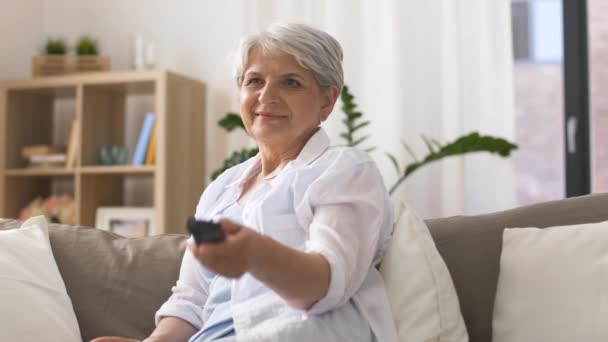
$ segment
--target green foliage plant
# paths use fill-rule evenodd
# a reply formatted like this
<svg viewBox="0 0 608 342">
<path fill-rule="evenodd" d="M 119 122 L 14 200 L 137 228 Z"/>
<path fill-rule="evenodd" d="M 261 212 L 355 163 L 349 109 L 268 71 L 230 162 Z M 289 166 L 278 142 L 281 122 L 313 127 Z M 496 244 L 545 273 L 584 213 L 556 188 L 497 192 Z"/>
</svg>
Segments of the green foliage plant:
<svg viewBox="0 0 608 342">
<path fill-rule="evenodd" d="M 508 157 L 513 150 L 517 149 L 516 145 L 504 139 L 488 136 L 483 136 L 475 132 L 457 138 L 454 142 L 443 144 L 425 137 L 422 137 L 428 149 L 428 153 L 423 159 L 418 160 L 411 149 L 407 144 L 403 143 L 404 148 L 406 149 L 414 161 L 401 168 L 395 156 L 387 152 L 386 155 L 392 162 L 399 177 L 395 184 L 389 189 L 389 193 L 393 194 L 400 184 L 415 171 L 427 164 L 447 157 L 461 155 L 476 152 L 487 152 L 497 154 L 502 157 Z"/>
<path fill-rule="evenodd" d="M 91 37 L 87 36 L 84 36 L 80 37 L 76 44 L 76 51 L 77 55 L 97 55 L 98 53 L 97 42 Z"/>
<path fill-rule="evenodd" d="M 355 139 L 355 132 L 369 125 L 371 121 L 363 120 L 363 113 L 357 110 L 357 105 L 354 101 L 354 97 L 350 92 L 348 86 L 345 85 L 342 90 L 341 96 L 342 102 L 342 109 L 346 117 L 341 121 L 344 123 L 346 131 L 339 134 L 345 141 L 345 146 L 357 147 L 361 149 L 360 144 L 369 138 L 369 134 Z M 368 153 L 376 149 L 375 147 L 361 148 Z"/>
<path fill-rule="evenodd" d="M 397 181 L 390 187 L 389 193 L 393 194 L 400 185 L 413 173 L 425 165 L 444 158 L 478 152 L 486 152 L 496 154 L 504 158 L 509 157 L 511 153 L 518 148 L 515 144 L 504 139 L 490 136 L 480 135 L 477 131 L 459 137 L 451 142 L 443 144 L 433 139 L 423 136 L 422 139 L 429 151 L 422 159 L 418 159 L 409 145 L 401 143 L 413 161 L 401 167 L 395 155 L 385 152 L 396 170 L 398 177 Z M 369 135 L 358 137 L 361 129 L 369 125 L 371 121 L 363 120 L 363 113 L 357 110 L 357 106 L 354 100 L 354 95 L 349 91 L 348 87 L 344 86 L 341 97 L 343 103 L 342 107 L 345 117 L 342 121 L 346 130 L 339 135 L 345 142 L 344 146 L 358 147 L 368 152 L 375 151 L 375 147 L 361 148 L 361 143 L 368 139 Z M 227 169 L 250 158 L 258 153 L 257 147 L 233 152 L 231 156 L 225 160 L 223 166 L 212 173 L 212 180 Z M 219 126 L 230 132 L 236 129 L 245 129 L 239 114 L 233 113 L 227 113 L 227 115 L 218 122 Z"/>
<path fill-rule="evenodd" d="M 67 48 L 64 40 L 60 38 L 49 38 L 46 43 L 44 49 L 46 54 L 49 55 L 65 55 L 67 52 Z"/>
</svg>

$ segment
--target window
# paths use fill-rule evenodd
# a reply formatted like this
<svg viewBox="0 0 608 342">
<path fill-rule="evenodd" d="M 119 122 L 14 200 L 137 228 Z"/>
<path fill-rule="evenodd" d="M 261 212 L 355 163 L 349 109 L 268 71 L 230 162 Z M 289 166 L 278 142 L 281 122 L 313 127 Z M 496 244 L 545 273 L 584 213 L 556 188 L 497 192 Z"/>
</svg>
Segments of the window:
<svg viewBox="0 0 608 342">
<path fill-rule="evenodd" d="M 565 173 L 563 128 L 564 124 L 563 71 L 561 2 L 557 0 L 538 0 L 536 1 L 512 1 L 512 22 L 514 62 L 513 78 L 515 101 L 515 119 L 516 141 L 520 148 L 514 155 L 515 168 L 517 180 L 517 201 L 521 205 L 565 197 Z"/>
<path fill-rule="evenodd" d="M 520 204 L 587 194 L 591 192 L 608 192 L 608 99 L 605 95 L 608 89 L 608 4 L 605 0 L 512 0 L 512 10 L 514 65 L 514 77 L 517 141 L 521 148 L 515 156 L 516 171 L 518 175 L 518 197 Z"/>
</svg>

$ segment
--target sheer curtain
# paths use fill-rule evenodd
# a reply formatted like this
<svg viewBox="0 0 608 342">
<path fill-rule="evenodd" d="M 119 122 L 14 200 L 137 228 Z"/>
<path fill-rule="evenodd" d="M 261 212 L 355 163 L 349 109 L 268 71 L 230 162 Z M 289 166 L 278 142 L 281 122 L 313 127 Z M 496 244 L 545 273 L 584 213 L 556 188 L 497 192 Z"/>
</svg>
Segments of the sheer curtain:
<svg viewBox="0 0 608 342">
<path fill-rule="evenodd" d="M 48 36 L 64 37 L 73 42 L 80 33 L 92 32 L 99 37 L 104 54 L 112 56 L 113 69 L 130 68 L 133 33 L 143 33 L 157 42 L 157 60 L 159 66 L 201 79 L 208 83 L 207 124 L 207 139 L 216 143 L 207 148 L 209 172 L 218 166 L 228 153 L 247 144 L 247 138 L 235 134 L 228 137 L 216 126 L 221 113 L 238 110 L 238 97 L 233 80 L 229 77 L 230 61 L 226 57 L 238 39 L 278 21 L 307 23 L 332 33 L 341 43 L 345 52 L 345 77 L 365 118 L 373 123 L 361 132 L 371 136 L 366 146 L 378 147 L 371 155 L 377 161 L 388 187 L 398 179 L 385 152 L 395 153 L 401 164 L 412 161 L 401 144 L 402 140 L 412 146 L 420 159 L 427 153 L 421 134 L 445 143 L 472 131 L 514 140 L 513 124 L 512 63 L 509 0 L 240 0 L 212 1 L 188 0 L 170 2 L 159 0 L 102 1 L 44 0 L 41 41 Z M 515 205 L 515 187 L 511 160 L 492 155 L 479 154 L 439 161 L 415 172 L 399 189 L 394 197 L 407 199 L 424 217 L 479 213 L 508 208 Z M 339 133 L 343 131 L 340 103 L 325 126 L 335 144 L 340 144 Z M 29 70 L 24 57 L 24 70 Z"/>
<path fill-rule="evenodd" d="M 473 131 L 514 140 L 510 19 L 510 3 L 506 0 L 398 0 L 368 1 L 364 0 L 304 1 L 243 1 L 240 13 L 243 33 L 252 32 L 278 21 L 308 23 L 331 33 L 342 43 L 345 53 L 345 78 L 366 118 L 373 122 L 365 133 L 371 134 L 368 145 L 378 147 L 371 155 L 378 162 L 388 187 L 398 178 L 384 152 L 390 152 L 397 156 L 401 164 L 412 161 L 400 141 L 408 143 L 421 159 L 426 153 L 421 134 L 445 143 Z M 492 155 L 477 154 L 440 161 L 420 169 L 399 188 L 394 197 L 406 199 L 425 217 L 481 213 L 515 206 L 515 185 L 511 160 Z M 325 125 L 335 144 L 339 143 L 343 115 L 338 105 L 336 110 Z"/>
</svg>

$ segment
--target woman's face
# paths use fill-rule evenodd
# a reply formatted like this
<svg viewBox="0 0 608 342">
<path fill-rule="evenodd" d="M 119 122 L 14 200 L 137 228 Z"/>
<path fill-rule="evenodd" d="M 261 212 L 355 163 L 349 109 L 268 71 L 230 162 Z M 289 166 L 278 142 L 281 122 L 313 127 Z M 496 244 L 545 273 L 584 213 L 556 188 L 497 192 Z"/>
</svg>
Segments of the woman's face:
<svg viewBox="0 0 608 342">
<path fill-rule="evenodd" d="M 319 124 L 327 118 L 332 110 L 338 95 L 338 88 L 333 86 L 324 91 L 320 89 L 311 71 L 302 67 L 291 54 L 279 53 L 262 53 L 254 49 L 250 54 L 249 61 L 245 68 L 243 80 L 240 90 L 240 112 L 246 129 L 253 138 L 260 143 L 274 145 L 281 144 L 286 147 L 296 143 L 304 144 L 316 130 Z"/>
</svg>

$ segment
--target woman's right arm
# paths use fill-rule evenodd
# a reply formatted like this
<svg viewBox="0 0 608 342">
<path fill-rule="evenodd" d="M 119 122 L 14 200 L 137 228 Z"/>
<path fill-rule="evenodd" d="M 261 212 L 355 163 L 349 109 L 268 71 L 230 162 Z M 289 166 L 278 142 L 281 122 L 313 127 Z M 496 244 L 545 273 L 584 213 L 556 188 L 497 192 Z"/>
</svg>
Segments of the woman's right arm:
<svg viewBox="0 0 608 342">
<path fill-rule="evenodd" d="M 179 279 L 176 284 L 172 289 L 172 294 L 168 300 L 162 305 L 156 313 L 155 318 L 157 327 L 150 337 L 167 336 L 175 334 L 180 336 L 190 333 L 184 341 L 186 341 L 199 330 L 203 324 L 204 308 L 208 295 L 208 285 L 206 280 L 199 270 L 199 263 L 188 249 L 186 249 L 180 269 Z"/>
<path fill-rule="evenodd" d="M 208 296 L 208 285 L 198 271 L 200 264 L 193 256 L 187 247 L 181 265 L 177 284 L 172 289 L 172 295 L 155 314 L 156 329 L 144 341 L 148 342 L 167 341 L 187 341 L 202 327 L 204 306 Z M 225 183 L 218 181 L 227 177 L 225 172 L 207 187 L 201 196 L 197 205 L 196 217 L 207 211 L 219 194 Z M 140 342 L 136 340 L 121 337 L 99 337 L 90 342 Z"/>
<path fill-rule="evenodd" d="M 200 264 L 188 249 L 186 248 L 181 265 L 177 284 L 172 289 L 172 295 L 155 314 L 156 328 L 144 342 L 171 341 L 187 341 L 202 327 L 204 307 L 208 296 L 208 284 L 199 271 Z M 207 187 L 201 196 L 197 205 L 195 216 L 200 217 L 204 212 L 208 211 L 209 207 L 218 196 L 219 192 L 223 187 L 218 181 L 226 177 L 225 173 Z M 194 240 L 191 236 L 188 240 Z"/>
<path fill-rule="evenodd" d="M 195 334 L 197 330 L 187 322 L 179 318 L 168 316 L 161 319 L 161 320 L 151 335 L 141 342 L 186 342 Z M 93 340 L 90 342 L 139 342 L 138 340 L 121 337 L 101 337 Z"/>
</svg>

